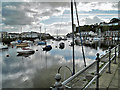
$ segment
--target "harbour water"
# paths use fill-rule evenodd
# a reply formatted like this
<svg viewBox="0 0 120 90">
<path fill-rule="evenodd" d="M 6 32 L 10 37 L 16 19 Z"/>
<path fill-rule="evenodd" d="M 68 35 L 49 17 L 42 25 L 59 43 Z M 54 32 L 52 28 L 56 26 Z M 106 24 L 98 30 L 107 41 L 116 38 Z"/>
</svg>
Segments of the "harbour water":
<svg viewBox="0 0 120 90">
<path fill-rule="evenodd" d="M 5 50 L 0 51 L 0 55 L 2 55 L 2 78 L 2 88 L 48 88 L 54 84 L 55 83 L 55 79 L 54 78 L 58 70 L 58 68 L 62 66 L 60 72 L 62 76 L 62 81 L 66 79 L 71 76 L 72 66 L 72 48 L 73 47 L 69 46 L 71 41 L 73 40 L 69 39 L 65 41 L 59 41 L 47 40 L 47 44 L 50 45 L 52 45 L 52 50 L 46 52 L 41 49 L 45 46 L 31 44 L 30 46 L 35 52 L 34 54 L 28 55 L 19 56 L 18 57 L 16 45 L 12 48 L 10 45 L 9 48 Z M 87 64 L 88 65 L 94 61 L 96 57 L 96 53 L 104 54 L 106 49 L 108 49 L 109 44 L 110 45 L 115 46 L 113 45 L 117 43 L 114 40 L 112 44 L 112 41 L 99 41 L 94 44 L 90 45 L 85 45 L 84 48 L 85 56 Z M 81 46 L 76 46 L 75 44 L 75 64 L 76 72 L 81 69 L 84 68 L 84 64 L 82 55 L 82 51 Z M 64 49 L 60 49 L 59 47 L 59 43 L 61 42 L 65 43 L 65 47 Z M 66 67 L 66 66 L 70 68 L 70 70 L 67 68 Z M 9 57 L 6 57 L 6 55 L 9 55 Z"/>
</svg>

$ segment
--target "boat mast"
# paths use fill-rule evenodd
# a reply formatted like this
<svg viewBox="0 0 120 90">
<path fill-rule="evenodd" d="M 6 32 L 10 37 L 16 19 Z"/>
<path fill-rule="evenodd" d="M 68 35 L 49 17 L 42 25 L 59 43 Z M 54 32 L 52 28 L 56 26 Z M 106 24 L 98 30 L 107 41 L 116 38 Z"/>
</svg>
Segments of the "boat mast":
<svg viewBox="0 0 120 90">
<path fill-rule="evenodd" d="M 41 39 L 41 25 L 40 27 L 40 41 Z"/>
<path fill-rule="evenodd" d="M 80 37 L 82 49 L 83 56 L 84 62 L 85 67 L 86 67 L 86 63 L 84 51 L 83 44 L 81 36 L 80 26 L 79 21 L 77 10 L 77 8 L 75 0 L 74 1 L 74 2 L 76 13 L 77 20 L 79 33 L 80 33 Z"/>
<path fill-rule="evenodd" d="M 73 50 L 73 76 L 75 73 L 75 63 L 74 50 L 74 25 L 73 12 L 73 0 L 71 0 L 71 13 L 72 25 L 72 38 L 73 46 L 72 44 Z"/>
</svg>

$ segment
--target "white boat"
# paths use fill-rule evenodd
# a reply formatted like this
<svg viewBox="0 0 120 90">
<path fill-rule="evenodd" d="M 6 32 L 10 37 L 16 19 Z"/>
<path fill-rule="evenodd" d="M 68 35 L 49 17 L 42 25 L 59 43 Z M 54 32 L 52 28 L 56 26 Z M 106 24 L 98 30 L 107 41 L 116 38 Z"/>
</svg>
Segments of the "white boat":
<svg viewBox="0 0 120 90">
<path fill-rule="evenodd" d="M 38 39 L 35 39 L 34 42 L 37 43 L 41 40 Z"/>
<path fill-rule="evenodd" d="M 98 37 L 94 37 L 93 40 L 94 41 L 98 41 L 102 39 Z"/>
<path fill-rule="evenodd" d="M 3 49 L 8 49 L 8 47 L 9 46 L 5 45 L 0 44 L 0 50 Z"/>
<path fill-rule="evenodd" d="M 17 51 L 17 53 L 22 54 L 30 54 L 36 52 L 32 49 L 28 48 L 18 48 Z"/>
<path fill-rule="evenodd" d="M 34 43 L 32 41 L 24 40 L 23 43 L 28 43 L 29 44 Z"/>
<path fill-rule="evenodd" d="M 76 38 L 75 41 L 76 46 L 77 45 L 81 45 L 81 43 L 80 39 Z"/>
<path fill-rule="evenodd" d="M 17 41 L 13 41 L 9 43 L 12 45 L 14 45 L 18 43 Z"/>
</svg>

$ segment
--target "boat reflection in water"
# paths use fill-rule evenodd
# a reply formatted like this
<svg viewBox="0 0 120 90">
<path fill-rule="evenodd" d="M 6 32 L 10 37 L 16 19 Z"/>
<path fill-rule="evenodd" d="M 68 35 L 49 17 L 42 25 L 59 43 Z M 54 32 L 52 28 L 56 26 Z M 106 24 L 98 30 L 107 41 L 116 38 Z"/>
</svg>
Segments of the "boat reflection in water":
<svg viewBox="0 0 120 90">
<path fill-rule="evenodd" d="M 53 48 L 52 47 L 51 45 L 48 45 L 44 47 L 43 50 L 44 51 L 49 51 Z"/>
<path fill-rule="evenodd" d="M 32 54 L 36 52 L 32 49 L 28 48 L 19 48 L 17 51 L 17 53 L 22 55 L 25 54 Z"/>
<path fill-rule="evenodd" d="M 29 57 L 30 56 L 34 54 L 35 53 L 28 53 L 30 54 L 25 53 L 23 54 L 18 54 L 17 56 Z"/>
</svg>

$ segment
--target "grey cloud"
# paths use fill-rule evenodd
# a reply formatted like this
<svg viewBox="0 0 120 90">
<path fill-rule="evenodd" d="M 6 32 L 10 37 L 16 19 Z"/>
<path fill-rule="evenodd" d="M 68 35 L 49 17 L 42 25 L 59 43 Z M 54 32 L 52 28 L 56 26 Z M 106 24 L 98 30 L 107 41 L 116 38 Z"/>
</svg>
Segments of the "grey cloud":
<svg viewBox="0 0 120 90">
<path fill-rule="evenodd" d="M 100 19 L 100 18 L 96 16 L 92 18 L 86 18 L 83 20 L 81 20 L 85 22 L 85 24 L 93 24 L 102 22 L 103 20 Z"/>
<path fill-rule="evenodd" d="M 38 2 L 40 3 L 36 2 L 38 3 L 34 2 L 30 2 L 28 3 L 24 2 L 18 3 L 20 2 L 11 2 L 13 3 L 7 2 L 3 2 L 4 5 L 2 7 L 2 14 L 3 18 L 5 18 L 5 20 L 3 20 L 3 24 L 4 23 L 8 25 L 24 25 L 28 24 L 27 25 L 32 23 L 34 18 L 27 15 L 27 11 L 28 12 L 32 15 L 34 15 L 31 13 L 35 13 L 37 14 L 36 17 L 52 16 L 53 15 L 60 14 L 62 11 L 62 9 L 57 9 L 60 7 L 64 7 L 62 8 L 67 7 L 68 7 L 68 3 L 62 2 L 57 3 L 59 2 Z M 12 6 L 10 7 L 15 6 L 16 6 L 16 9 L 12 9 L 14 10 L 7 8 L 3 8 L 7 6 Z M 47 11 L 46 10 L 46 9 L 51 9 Z"/>
<path fill-rule="evenodd" d="M 5 2 L 3 3 L 2 12 L 2 17 L 6 19 L 1 22 L 5 23 L 7 25 L 21 25 L 32 24 L 30 23 L 34 20 L 32 18 L 27 16 L 25 11 L 23 10 L 22 3 L 16 3 L 18 4 L 14 3 L 9 3 Z M 16 6 L 17 9 L 12 10 L 8 8 L 3 8 L 7 6 L 13 6 L 11 5 Z"/>
</svg>

